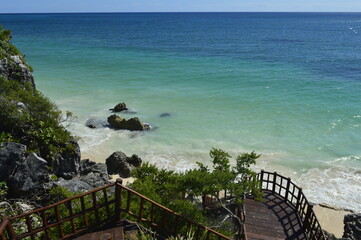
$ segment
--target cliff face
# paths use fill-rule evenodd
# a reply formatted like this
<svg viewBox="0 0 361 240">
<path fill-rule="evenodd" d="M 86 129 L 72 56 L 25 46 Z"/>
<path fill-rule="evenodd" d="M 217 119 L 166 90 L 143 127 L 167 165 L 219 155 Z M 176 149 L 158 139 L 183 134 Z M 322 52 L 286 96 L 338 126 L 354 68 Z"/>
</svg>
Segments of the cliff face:
<svg viewBox="0 0 361 240">
<path fill-rule="evenodd" d="M 0 27 L 0 145 L 0 181 L 6 181 L 13 196 L 25 196 L 36 189 L 43 189 L 49 185 L 43 184 L 49 181 L 49 175 L 70 179 L 80 174 L 80 150 L 76 140 L 62 125 L 62 112 L 48 99 L 40 92 L 35 89 L 35 83 L 32 73 L 32 69 L 27 63 L 23 54 L 10 42 L 11 38 L 11 32 Z M 19 161 L 14 161 L 13 157 L 17 148 L 22 149 L 24 156 L 17 159 Z M 15 141 L 17 145 L 8 144 Z M 9 172 L 10 167 L 13 171 Z M 31 172 L 27 171 L 31 168 Z"/>
<path fill-rule="evenodd" d="M 4 30 L 0 25 L 0 75 L 1 75 L 10 80 L 14 80 L 24 85 L 27 83 L 29 83 L 31 87 L 35 88 L 34 79 L 32 73 L 32 68 L 26 63 L 25 56 L 21 54 L 19 50 L 15 46 L 10 43 L 11 37 L 11 32 L 8 30 Z"/>
<path fill-rule="evenodd" d="M 25 63 L 23 56 L 18 55 L 15 55 L 11 56 L 3 57 L 0 61 L 0 75 L 1 75 L 10 80 L 14 80 L 24 85 L 27 83 L 29 83 L 31 87 L 35 88 L 35 85 L 33 76 L 32 72 L 29 67 Z"/>
</svg>

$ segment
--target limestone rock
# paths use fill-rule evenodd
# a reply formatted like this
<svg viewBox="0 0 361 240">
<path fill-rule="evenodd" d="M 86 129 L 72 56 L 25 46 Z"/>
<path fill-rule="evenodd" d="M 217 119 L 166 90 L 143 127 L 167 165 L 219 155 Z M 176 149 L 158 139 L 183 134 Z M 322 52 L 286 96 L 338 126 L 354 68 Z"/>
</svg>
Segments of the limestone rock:
<svg viewBox="0 0 361 240">
<path fill-rule="evenodd" d="M 80 161 L 80 179 L 90 185 L 94 188 L 99 187 L 105 185 L 109 183 L 109 177 L 106 164 L 102 163 L 96 163 L 88 159 L 87 159 Z"/>
<path fill-rule="evenodd" d="M 124 102 L 120 102 L 122 103 L 118 103 L 113 109 L 109 109 L 112 110 L 114 112 L 119 112 L 124 111 L 129 109 L 127 108 L 125 103 Z"/>
<path fill-rule="evenodd" d="M 65 188 L 71 192 L 83 192 L 88 191 L 93 189 L 93 187 L 85 182 L 77 178 L 75 178 L 71 180 L 66 180 L 62 178 L 60 178 L 57 182 L 53 183 L 57 186 L 59 186 Z"/>
<path fill-rule="evenodd" d="M 24 145 L 12 142 L 7 142 L 9 143 L 5 143 L 1 144 L 0 149 L 0 181 L 5 181 L 7 182 L 10 176 L 14 171 L 17 165 L 25 161 L 26 146 Z"/>
<path fill-rule="evenodd" d="M 138 119 L 140 118 L 135 117 L 128 120 L 122 118 L 114 114 L 108 117 L 108 123 L 109 123 L 111 127 L 113 127 L 117 129 L 123 129 L 133 131 L 139 131 L 148 130 L 150 129 L 149 125 L 143 123 Z"/>
<path fill-rule="evenodd" d="M 133 170 L 141 165 L 142 161 L 137 155 L 132 155 L 132 157 L 127 157 L 123 152 L 119 151 L 115 152 L 106 159 L 106 163 L 109 174 L 119 174 L 119 176 L 126 178 L 130 177 Z"/>
<path fill-rule="evenodd" d="M 361 213 L 357 214 L 349 214 L 344 217 L 344 233 L 343 238 L 349 239 L 352 240 L 357 240 L 361 239 Z"/>
<path fill-rule="evenodd" d="M 10 177 L 8 182 L 10 191 L 12 196 L 23 196 L 27 194 L 38 194 L 43 192 L 47 187 L 46 183 L 49 182 L 49 170 L 47 165 L 47 161 L 39 157 L 35 153 L 31 153 L 28 157 L 26 157 L 25 161 L 19 164 L 16 168 L 14 172 Z"/>
<path fill-rule="evenodd" d="M 33 87 L 35 88 L 35 84 L 32 72 L 26 64 L 22 57 L 18 56 L 20 55 L 16 55 L 14 56 L 10 56 L 8 60 L 7 58 L 0 59 L 0 75 L 2 75 L 8 79 L 17 81 L 24 85 L 28 83 Z"/>
<path fill-rule="evenodd" d="M 55 159 L 52 163 L 53 168 L 54 172 L 58 177 L 62 177 L 66 179 L 70 179 L 73 177 L 78 175 L 80 170 L 80 158 L 81 154 L 80 152 L 80 148 L 77 142 L 76 141 L 72 141 L 67 144 L 72 145 L 73 149 L 73 151 L 65 151 L 60 154 L 55 155 Z"/>
<path fill-rule="evenodd" d="M 135 167 L 140 167 L 142 163 L 142 159 L 135 154 L 134 154 L 129 158 L 127 158 L 127 162 Z"/>
</svg>

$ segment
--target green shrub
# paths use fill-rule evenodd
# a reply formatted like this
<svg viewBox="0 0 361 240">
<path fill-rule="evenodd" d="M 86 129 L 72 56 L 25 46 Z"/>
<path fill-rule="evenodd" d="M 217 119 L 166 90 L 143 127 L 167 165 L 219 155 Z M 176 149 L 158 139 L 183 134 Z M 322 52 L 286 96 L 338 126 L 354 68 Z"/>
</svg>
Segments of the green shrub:
<svg viewBox="0 0 361 240">
<path fill-rule="evenodd" d="M 74 150 L 72 144 L 68 144 L 73 138 L 70 133 L 61 124 L 62 113 L 52 102 L 41 93 L 33 88 L 29 85 L 23 85 L 16 81 L 12 80 L 8 80 L 0 76 L 0 91 L 2 98 L 0 101 L 0 110 L 0 131 L 8 136 L 12 135 L 12 139 L 21 143 L 27 145 L 29 151 L 37 152 L 41 156 L 46 159 L 54 159 L 54 153 Z M 23 103 L 26 108 L 19 108 L 16 104 Z"/>
</svg>

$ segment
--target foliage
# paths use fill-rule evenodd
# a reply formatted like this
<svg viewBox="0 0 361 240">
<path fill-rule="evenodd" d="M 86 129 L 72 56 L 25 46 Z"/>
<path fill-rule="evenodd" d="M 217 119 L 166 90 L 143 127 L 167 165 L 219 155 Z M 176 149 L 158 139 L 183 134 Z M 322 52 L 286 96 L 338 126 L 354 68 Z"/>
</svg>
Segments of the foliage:
<svg viewBox="0 0 361 240">
<path fill-rule="evenodd" d="M 23 61 L 24 59 L 24 57 L 16 47 L 10 43 L 11 37 L 12 39 L 11 31 L 9 30 L 3 29 L 3 28 L 0 24 L 0 59 L 6 58 L 9 60 L 10 60 L 9 56 L 13 56 L 15 55 L 19 56 Z"/>
<path fill-rule="evenodd" d="M 5 198 L 7 194 L 8 188 L 6 182 L 2 181 L 0 183 L 0 201 L 6 200 L 5 199 Z"/>
<path fill-rule="evenodd" d="M 66 188 L 59 186 L 58 186 L 51 188 L 49 192 L 50 198 L 50 202 L 54 202 L 53 203 L 61 201 L 61 200 L 69 198 L 77 194 L 73 192 L 71 192 Z"/>
<path fill-rule="evenodd" d="M 8 80 L 0 76 L 0 91 L 1 95 L 0 104 L 0 109 L 3 109 L 0 113 L 0 130 L 2 133 L 0 140 L 11 135 L 11 139 L 27 145 L 29 151 L 37 152 L 41 156 L 46 159 L 52 159 L 56 152 L 70 151 L 74 150 L 69 142 L 73 139 L 71 135 L 61 124 L 61 120 L 62 116 L 61 111 L 40 92 L 36 90 L 29 85 L 23 85 L 16 81 L 12 80 Z"/>
<path fill-rule="evenodd" d="M 250 153 L 243 153 L 236 157 L 236 165 L 232 167 L 230 163 L 230 154 L 220 149 L 213 148 L 210 152 L 210 157 L 212 158 L 213 168 L 211 171 L 208 166 L 198 162 L 198 168 L 193 169 L 180 173 L 168 170 L 158 168 L 154 165 L 147 163 L 144 164 L 134 172 L 135 180 L 131 187 L 142 194 L 186 217 L 203 224 L 207 224 L 207 218 L 209 214 L 207 211 L 207 196 L 212 196 L 218 200 L 219 207 L 226 207 L 231 203 L 242 204 L 246 195 L 252 195 L 258 200 L 262 200 L 262 195 L 260 183 L 256 179 L 256 173 L 249 168 L 253 165 L 260 156 L 254 152 Z M 224 198 L 220 197 L 219 193 L 226 190 L 232 198 Z"/>
</svg>

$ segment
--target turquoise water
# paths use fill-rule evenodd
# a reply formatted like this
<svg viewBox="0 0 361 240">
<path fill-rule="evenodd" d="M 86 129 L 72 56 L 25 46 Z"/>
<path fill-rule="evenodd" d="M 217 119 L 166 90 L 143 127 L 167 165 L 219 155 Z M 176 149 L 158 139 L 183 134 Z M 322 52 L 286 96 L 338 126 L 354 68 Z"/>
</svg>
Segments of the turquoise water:
<svg viewBox="0 0 361 240">
<path fill-rule="evenodd" d="M 211 163 L 208 154 L 211 147 L 223 148 L 235 156 L 241 152 L 254 150 L 263 155 L 255 169 L 265 169 L 291 176 L 303 188 L 311 201 L 361 211 L 361 54 L 361 38 L 358 32 L 361 26 L 361 14 L 327 14 L 216 13 L 212 14 L 68 14 L 0 15 L 0 23 L 13 31 L 13 42 L 25 53 L 30 64 L 34 66 L 37 88 L 59 105 L 62 110 L 72 111 L 77 117 L 68 128 L 79 137 L 83 156 L 102 162 L 114 151 L 121 150 L 128 154 L 136 153 L 145 160 L 170 168 L 183 170 L 194 166 L 196 161 Z M 140 133 L 125 131 L 117 131 L 107 128 L 89 129 L 84 125 L 87 120 L 92 118 L 105 121 L 110 114 L 109 109 L 122 100 L 138 114 L 120 114 L 125 117 L 137 116 L 154 127 L 152 131 Z M 161 113 L 170 113 L 169 117 L 160 118 Z"/>
</svg>

